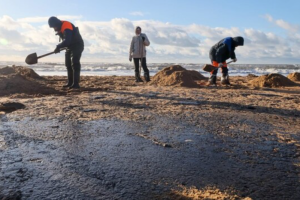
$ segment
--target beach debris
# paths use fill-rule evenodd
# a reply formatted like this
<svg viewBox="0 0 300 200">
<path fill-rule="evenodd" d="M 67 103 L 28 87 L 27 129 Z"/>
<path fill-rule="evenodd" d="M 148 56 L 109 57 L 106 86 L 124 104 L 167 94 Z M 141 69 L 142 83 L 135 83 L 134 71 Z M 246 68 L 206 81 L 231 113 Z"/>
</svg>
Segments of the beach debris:
<svg viewBox="0 0 300 200">
<path fill-rule="evenodd" d="M 200 105 L 200 102 L 196 101 L 179 101 L 172 104 L 176 105 Z"/>
<path fill-rule="evenodd" d="M 0 106 L 0 111 L 4 111 L 5 113 L 9 113 L 15 111 L 19 109 L 24 109 L 25 107 L 25 105 L 21 103 L 15 102 L 11 102 L 7 103 L 1 103 Z"/>
<path fill-rule="evenodd" d="M 198 72 L 194 70 L 187 70 L 181 66 L 179 65 L 173 65 L 168 67 L 167 67 L 162 70 L 159 72 L 152 78 L 151 85 L 167 86 L 171 86 L 186 87 L 195 88 L 199 87 L 199 86 L 196 81 L 204 80 L 208 79 L 202 75 Z"/>
<path fill-rule="evenodd" d="M 292 86 L 296 86 L 297 84 L 286 77 L 280 74 L 272 73 L 274 74 L 269 74 L 260 76 L 250 81 L 249 82 L 250 85 L 254 87 L 271 87 L 269 88 L 277 87 Z"/>
<path fill-rule="evenodd" d="M 294 72 L 296 73 L 291 73 L 287 76 L 290 80 L 295 81 L 300 81 L 300 73 L 298 72 Z"/>
<path fill-rule="evenodd" d="M 160 93 L 154 92 L 149 92 L 151 93 L 142 94 L 143 97 L 158 97 L 156 96 Z"/>
<path fill-rule="evenodd" d="M 95 109 L 86 109 L 84 110 L 82 111 L 87 113 L 90 112 L 97 112 L 97 110 Z"/>
<path fill-rule="evenodd" d="M 104 94 L 103 96 L 95 96 L 94 98 L 95 100 L 100 99 L 101 99 L 105 98 Z"/>
<path fill-rule="evenodd" d="M 162 142 L 155 138 L 153 138 L 143 133 L 138 133 L 132 134 L 132 133 L 128 135 L 134 135 L 150 141 L 156 145 L 161 146 L 167 148 L 171 148 L 174 147 L 170 144 Z"/>
<path fill-rule="evenodd" d="M 257 109 L 253 106 L 249 105 L 245 108 L 252 110 Z"/>
</svg>

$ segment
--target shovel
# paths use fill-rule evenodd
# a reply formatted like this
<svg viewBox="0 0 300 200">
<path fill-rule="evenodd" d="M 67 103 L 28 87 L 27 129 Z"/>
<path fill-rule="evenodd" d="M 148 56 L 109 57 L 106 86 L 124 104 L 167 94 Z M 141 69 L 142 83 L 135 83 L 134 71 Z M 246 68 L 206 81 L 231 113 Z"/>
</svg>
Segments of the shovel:
<svg viewBox="0 0 300 200">
<path fill-rule="evenodd" d="M 56 52 L 52 52 L 39 56 L 37 56 L 37 53 L 35 53 L 31 54 L 26 57 L 25 62 L 29 65 L 37 64 L 38 63 L 38 59 L 54 54 Z M 59 50 L 61 51 L 66 50 L 66 48 L 62 48 L 62 49 Z"/>
<path fill-rule="evenodd" d="M 211 72 L 216 69 L 220 67 L 215 67 L 209 64 L 207 64 L 205 65 L 204 66 L 202 69 L 207 72 Z M 234 61 L 231 61 L 226 64 L 229 64 L 233 62 Z"/>
</svg>

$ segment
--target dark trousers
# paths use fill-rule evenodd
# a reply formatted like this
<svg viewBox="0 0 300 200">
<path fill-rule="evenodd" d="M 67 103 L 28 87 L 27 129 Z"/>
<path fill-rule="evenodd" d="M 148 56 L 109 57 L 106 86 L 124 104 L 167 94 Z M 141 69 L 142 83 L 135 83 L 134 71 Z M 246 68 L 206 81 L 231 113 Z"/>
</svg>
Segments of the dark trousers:
<svg viewBox="0 0 300 200">
<path fill-rule="evenodd" d="M 146 57 L 141 58 L 143 59 L 139 58 L 133 58 L 135 67 L 135 73 L 139 73 L 140 75 L 139 67 L 139 63 L 141 59 L 142 61 L 142 67 L 145 74 L 149 73 L 149 71 L 147 67 L 146 61 Z"/>
<path fill-rule="evenodd" d="M 81 69 L 81 65 L 80 61 L 82 53 L 84 49 L 84 46 L 82 45 L 78 45 L 67 49 L 65 55 L 65 63 L 67 70 L 72 72 L 79 71 L 79 73 Z"/>
</svg>

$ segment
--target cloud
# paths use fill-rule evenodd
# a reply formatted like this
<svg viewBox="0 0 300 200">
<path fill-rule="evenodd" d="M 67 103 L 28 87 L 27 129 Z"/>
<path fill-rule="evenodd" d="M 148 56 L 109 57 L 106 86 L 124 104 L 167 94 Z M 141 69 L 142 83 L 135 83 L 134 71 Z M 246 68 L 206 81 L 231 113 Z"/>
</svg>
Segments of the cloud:
<svg viewBox="0 0 300 200">
<path fill-rule="evenodd" d="M 130 15 L 137 16 L 144 16 L 144 13 L 139 11 L 134 11 L 136 12 L 131 12 Z"/>
<path fill-rule="evenodd" d="M 265 15 L 265 19 L 281 28 L 291 32 L 298 32 L 300 30 L 300 26 L 298 25 L 294 25 L 287 22 L 281 19 L 276 20 L 270 15 Z"/>
<path fill-rule="evenodd" d="M 152 44 L 147 48 L 148 62 L 185 62 L 202 63 L 209 62 L 209 54 L 210 47 L 222 39 L 229 36 L 243 36 L 245 39 L 245 46 L 237 49 L 236 53 L 240 62 L 247 63 L 278 62 L 282 60 L 298 60 L 300 63 L 300 36 L 298 25 L 288 23 L 282 20 L 277 20 L 268 14 L 264 17 L 270 22 L 286 30 L 286 35 L 278 35 L 274 33 L 257 30 L 252 28 L 242 29 L 235 27 L 226 28 L 224 27 L 210 27 L 199 24 L 181 25 L 151 20 L 138 20 L 134 21 L 124 18 L 117 18 L 106 21 L 87 21 L 81 16 L 59 16 L 60 19 L 72 21 L 79 29 L 84 39 L 85 45 L 85 49 L 83 57 L 84 62 L 92 61 L 95 62 L 128 62 L 129 46 L 134 32 L 135 26 L 142 26 L 142 32 L 146 33 Z M 58 43 L 58 38 L 52 29 L 50 29 L 47 23 L 48 17 L 33 17 L 17 19 L 5 15 L 0 18 L 0 60 L 6 60 L 14 58 L 14 61 L 23 61 L 28 54 L 35 52 L 41 54 L 52 51 Z M 63 57 L 60 53 L 59 55 L 44 58 L 43 61 L 63 62 Z"/>
</svg>

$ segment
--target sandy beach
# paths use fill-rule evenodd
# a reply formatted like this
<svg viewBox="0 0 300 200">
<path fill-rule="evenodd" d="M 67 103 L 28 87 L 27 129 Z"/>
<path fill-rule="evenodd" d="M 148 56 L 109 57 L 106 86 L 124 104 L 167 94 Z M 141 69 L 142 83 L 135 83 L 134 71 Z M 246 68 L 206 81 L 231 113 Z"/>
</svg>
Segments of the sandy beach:
<svg viewBox="0 0 300 200">
<path fill-rule="evenodd" d="M 0 198 L 45 199 L 300 199 L 300 81 L 289 87 L 255 87 L 249 84 L 256 76 L 238 77 L 231 77 L 232 86 L 206 87 L 206 80 L 197 81 L 198 86 L 193 88 L 155 85 L 148 83 L 134 83 L 134 77 L 120 76 L 99 77 L 95 76 L 82 76 L 80 90 L 64 90 L 62 86 L 66 81 L 66 77 L 55 76 L 31 77 L 29 89 L 24 86 L 23 92 L 15 92 L 13 82 L 0 92 L 0 103 L 17 102 L 25 105 L 25 109 L 19 109 L 13 112 L 0 111 Z M 7 79 L 8 75 L 1 74 L 0 82 Z"/>
</svg>

